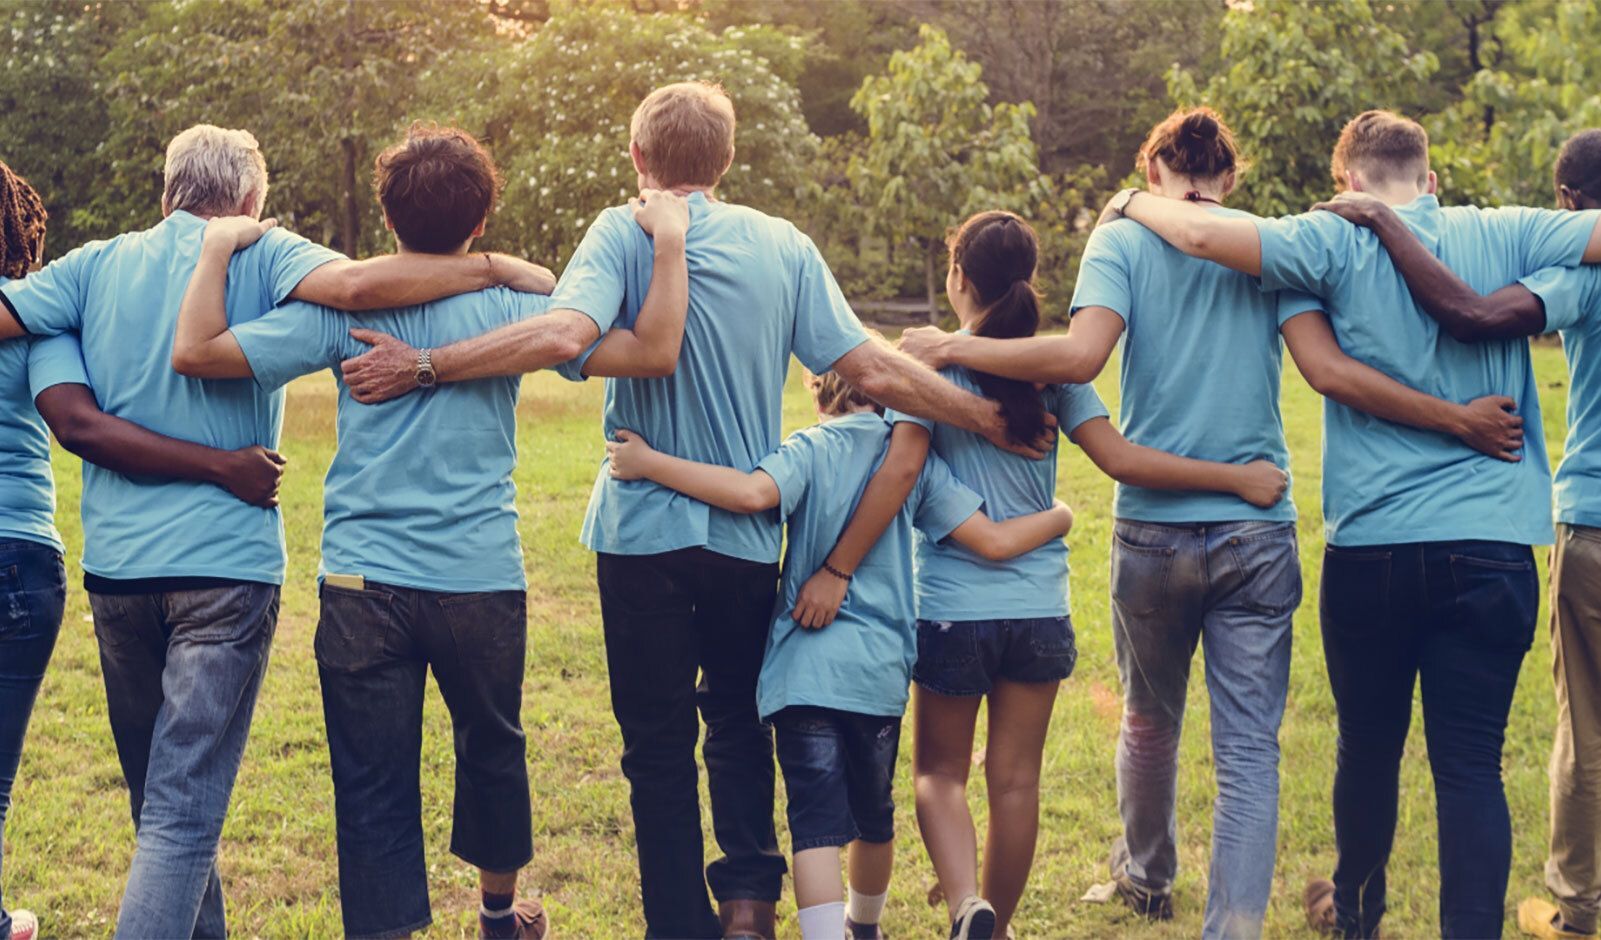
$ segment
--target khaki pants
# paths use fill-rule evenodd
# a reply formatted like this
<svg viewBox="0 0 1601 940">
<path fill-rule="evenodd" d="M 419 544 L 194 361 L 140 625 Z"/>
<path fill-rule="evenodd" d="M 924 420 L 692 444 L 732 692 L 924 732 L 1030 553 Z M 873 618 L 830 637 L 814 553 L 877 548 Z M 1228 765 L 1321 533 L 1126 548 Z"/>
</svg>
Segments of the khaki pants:
<svg viewBox="0 0 1601 940">
<path fill-rule="evenodd" d="M 1559 524 L 1551 568 L 1551 630 L 1558 718 L 1550 766 L 1550 853 L 1546 867 L 1546 880 L 1569 927 L 1584 933 L 1595 933 L 1601 900 L 1601 529 Z"/>
</svg>

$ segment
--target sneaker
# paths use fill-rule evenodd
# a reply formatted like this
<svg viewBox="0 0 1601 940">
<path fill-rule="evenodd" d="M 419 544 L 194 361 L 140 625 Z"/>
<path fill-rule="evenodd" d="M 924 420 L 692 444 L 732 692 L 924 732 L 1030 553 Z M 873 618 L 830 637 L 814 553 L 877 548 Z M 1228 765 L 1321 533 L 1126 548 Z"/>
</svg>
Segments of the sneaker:
<svg viewBox="0 0 1601 940">
<path fill-rule="evenodd" d="M 879 924 L 859 924 L 855 922 L 847 915 L 845 922 L 846 928 L 846 935 L 849 940 L 887 940 L 886 936 L 881 929 Z"/>
<path fill-rule="evenodd" d="M 1335 890 L 1334 884 L 1329 879 L 1315 879 L 1308 882 L 1303 893 L 1303 902 L 1307 924 L 1315 932 L 1326 935 L 1335 935 L 1338 930 L 1333 898 Z"/>
<path fill-rule="evenodd" d="M 1560 908 L 1544 899 L 1531 897 L 1522 901 L 1518 908 L 1518 925 L 1521 932 L 1538 940 L 1591 940 L 1596 937 L 1596 932 L 1582 933 L 1571 929 L 1562 919 Z"/>
<path fill-rule="evenodd" d="M 958 907 L 955 913 L 949 935 L 949 940 L 994 940 L 996 917 L 993 907 L 986 901 L 976 896 L 969 896 Z"/>
<path fill-rule="evenodd" d="M 1120 837 L 1114 841 L 1108 862 L 1117 896 L 1136 914 L 1150 921 L 1167 921 L 1173 918 L 1171 892 L 1155 892 L 1140 885 L 1127 873 L 1129 854 L 1124 838 Z"/>
<path fill-rule="evenodd" d="M 549 935 L 549 923 L 545 912 L 538 901 L 524 899 L 515 902 L 510 912 L 499 917 L 489 918 L 480 908 L 480 939 L 485 940 L 545 940 Z"/>
<path fill-rule="evenodd" d="M 39 924 L 36 915 L 26 910 L 11 911 L 11 940 L 36 940 Z"/>
</svg>

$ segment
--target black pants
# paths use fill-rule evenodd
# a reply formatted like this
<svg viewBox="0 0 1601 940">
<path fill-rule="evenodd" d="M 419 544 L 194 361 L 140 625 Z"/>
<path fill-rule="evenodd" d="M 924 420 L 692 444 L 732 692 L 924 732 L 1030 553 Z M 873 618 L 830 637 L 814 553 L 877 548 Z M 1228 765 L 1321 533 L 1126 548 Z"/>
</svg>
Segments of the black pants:
<svg viewBox="0 0 1601 940">
<path fill-rule="evenodd" d="M 778 848 L 773 818 L 775 777 L 772 733 L 757 717 L 755 691 L 776 593 L 778 566 L 733 559 L 701 548 L 648 556 L 598 555 L 597 566 L 613 710 L 623 737 L 622 771 L 630 782 L 647 936 L 671 938 L 721 937 L 721 928 L 708 899 L 707 884 L 718 900 L 778 900 L 786 867 Z M 703 750 L 711 798 L 714 832 L 724 857 L 704 868 L 695 747 L 700 732 L 697 709 L 707 728 Z"/>
<path fill-rule="evenodd" d="M 315 643 L 334 784 L 341 907 L 346 934 L 355 937 L 402 936 L 431 923 L 419 780 L 426 676 L 431 667 L 452 722 L 456 768 L 450 852 L 477 868 L 500 874 L 519 870 L 532 858 L 531 811 L 525 741 L 520 719 L 527 632 L 526 595 L 522 591 L 452 594 L 367 583 L 365 591 L 323 585 Z"/>
<path fill-rule="evenodd" d="M 1385 869 L 1396 829 L 1399 769 L 1411 718 L 1414 686 L 1420 681 L 1427 747 L 1436 794 L 1440 877 L 1440 926 L 1442 937 L 1499 937 L 1511 856 L 1510 820 L 1500 773 L 1504 734 L 1521 664 L 1532 643 L 1539 600 L 1538 583 L 1530 547 L 1496 542 L 1436 542 L 1325 550 L 1320 614 L 1326 660 L 1338 714 L 1339 735 L 1333 806 L 1338 861 L 1334 875 L 1337 922 L 1343 936 L 1372 936 L 1385 910 Z"/>
</svg>

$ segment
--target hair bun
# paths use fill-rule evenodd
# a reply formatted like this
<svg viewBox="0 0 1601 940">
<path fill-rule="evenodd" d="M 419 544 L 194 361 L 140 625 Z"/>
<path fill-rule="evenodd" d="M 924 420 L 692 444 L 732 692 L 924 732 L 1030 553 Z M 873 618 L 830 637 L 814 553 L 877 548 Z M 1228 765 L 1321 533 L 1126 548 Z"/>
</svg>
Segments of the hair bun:
<svg viewBox="0 0 1601 940">
<path fill-rule="evenodd" d="M 1197 109 L 1184 117 L 1180 126 L 1180 134 L 1204 142 L 1209 142 L 1217 139 L 1220 131 L 1220 125 L 1214 114 L 1205 109 Z"/>
</svg>

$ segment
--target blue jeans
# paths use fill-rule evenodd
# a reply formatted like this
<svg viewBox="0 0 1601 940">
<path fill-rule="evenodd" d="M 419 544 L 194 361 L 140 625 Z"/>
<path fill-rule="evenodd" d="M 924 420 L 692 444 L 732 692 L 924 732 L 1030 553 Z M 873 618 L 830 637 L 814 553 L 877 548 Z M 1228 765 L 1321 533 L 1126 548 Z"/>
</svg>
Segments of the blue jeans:
<svg viewBox="0 0 1601 940">
<path fill-rule="evenodd" d="M 1170 891 L 1177 871 L 1176 828 L 1177 760 L 1191 659 L 1198 643 L 1203 643 L 1217 784 L 1208 895 L 1203 937 L 1259 937 L 1272 885 L 1276 851 L 1279 733 L 1288 687 L 1293 616 L 1303 592 L 1294 524 L 1262 522 L 1164 525 L 1119 520 L 1116 526 L 1111 561 L 1113 639 L 1126 696 L 1117 753 L 1118 800 L 1129 856 L 1126 873 L 1137 885 L 1160 895 Z"/>
<path fill-rule="evenodd" d="M 4 847 L 4 826 L 11 793 L 32 708 L 59 633 L 64 609 L 65 573 L 61 555 L 53 547 L 27 540 L 0 540 L 0 847 Z M 0 894 L 0 938 L 10 938 L 12 924 Z"/>
<path fill-rule="evenodd" d="M 222 587 L 143 594 L 90 594 L 113 734 L 128 788 L 138 844 L 119 913 L 118 938 L 219 938 L 227 936 L 222 890 L 215 863 L 220 836 L 264 673 L 278 612 L 279 590 L 274 584 L 238 583 Z"/>
<path fill-rule="evenodd" d="M 1399 769 L 1412 714 L 1414 689 L 1420 682 L 1427 748 L 1435 787 L 1440 875 L 1440 925 L 1442 937 L 1500 937 L 1511 854 L 1510 820 L 1501 775 L 1504 734 L 1522 662 L 1534 639 L 1540 590 L 1530 547 L 1505 543 L 1462 541 L 1326 549 L 1320 603 L 1325 656 L 1337 711 L 1339 736 L 1332 805 L 1338 861 L 1333 875 L 1337 924 L 1343 936 L 1372 936 L 1386 908 L 1385 869 L 1397 824 Z"/>
<path fill-rule="evenodd" d="M 778 761 L 785 781 L 793 853 L 821 847 L 843 847 L 856 840 L 880 845 L 894 840 L 894 803 L 892 791 L 901 727 L 901 717 L 871 715 L 823 707 L 790 706 L 772 716 Z"/>
</svg>

